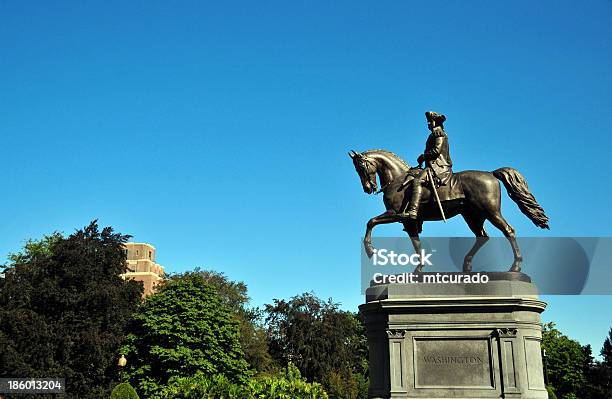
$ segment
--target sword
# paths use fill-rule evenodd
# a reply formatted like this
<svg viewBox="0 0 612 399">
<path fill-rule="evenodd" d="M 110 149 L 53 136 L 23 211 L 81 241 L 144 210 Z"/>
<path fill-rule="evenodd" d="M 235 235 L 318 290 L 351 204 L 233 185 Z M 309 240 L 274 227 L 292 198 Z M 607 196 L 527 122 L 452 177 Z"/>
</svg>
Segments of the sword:
<svg viewBox="0 0 612 399">
<path fill-rule="evenodd" d="M 426 167 L 427 172 L 435 198 L 442 216 L 443 221 L 446 222 L 446 218 L 440 201 L 439 196 L 435 187 L 435 184 L 430 168 Z"/>
</svg>

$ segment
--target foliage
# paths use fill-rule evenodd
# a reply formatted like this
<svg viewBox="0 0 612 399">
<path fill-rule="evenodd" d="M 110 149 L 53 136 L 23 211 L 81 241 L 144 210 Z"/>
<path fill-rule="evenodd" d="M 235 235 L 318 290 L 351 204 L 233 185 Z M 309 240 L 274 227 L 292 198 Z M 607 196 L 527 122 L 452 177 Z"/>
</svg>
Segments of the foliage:
<svg viewBox="0 0 612 399">
<path fill-rule="evenodd" d="M 334 398 L 353 399 L 362 397 L 367 373 L 367 341 L 362 320 L 354 313 L 339 310 L 338 305 L 329 300 L 325 303 L 309 292 L 288 300 L 274 300 L 274 305 L 266 305 L 267 322 L 270 340 L 270 348 L 272 357 L 284 366 L 293 361 L 308 381 L 321 381 Z"/>
<path fill-rule="evenodd" d="M 549 380 L 551 387 L 559 398 L 568 399 L 576 398 L 585 399 L 607 399 L 612 398 L 612 369 L 606 366 L 606 351 L 612 340 L 612 329 L 601 350 L 603 361 L 599 362 L 594 359 L 590 345 L 581 347 L 579 343 L 565 336 L 558 331 L 553 323 L 544 325 L 542 344 L 547 353 L 547 360 Z"/>
<path fill-rule="evenodd" d="M 582 370 L 585 377 L 585 383 L 579 388 L 577 396 L 582 399 L 591 399 L 604 398 L 604 387 L 602 383 L 605 381 L 605 375 L 603 365 L 595 360 L 592 354 L 592 349 L 590 345 L 582 346 L 582 350 L 584 357 L 584 361 Z"/>
<path fill-rule="evenodd" d="M 141 299 L 142 284 L 134 281 L 125 281 L 119 276 L 126 271 L 124 244 L 129 236 L 114 233 L 110 226 L 100 230 L 95 222 L 67 237 L 56 233 L 37 241 L 29 241 L 19 253 L 10 255 L 8 264 L 3 266 L 5 277 L 0 281 L 0 377 L 18 376 L 39 377 L 60 376 L 66 378 L 67 397 L 92 398 L 108 397 L 116 374 L 116 357 L 125 333 L 126 324 Z"/>
<path fill-rule="evenodd" d="M 562 398 L 569 398 L 577 395 L 579 391 L 586 381 L 584 371 L 585 356 L 581 345 L 576 341 L 571 339 L 564 335 L 556 328 L 554 323 L 549 323 L 544 325 L 542 336 L 542 346 L 546 350 L 548 375 L 550 383 L 554 388 L 555 393 Z"/>
<path fill-rule="evenodd" d="M 267 335 L 265 330 L 262 326 L 261 320 L 262 316 L 260 310 L 247 307 L 250 300 L 247 294 L 247 286 L 242 282 L 235 282 L 228 279 L 224 274 L 213 271 L 200 271 L 196 269 L 204 278 L 207 282 L 215 287 L 221 298 L 223 303 L 231 309 L 236 317 L 240 324 L 240 343 L 245 355 L 245 358 L 251 367 L 258 372 L 272 372 L 276 368 L 273 360 L 269 353 Z"/>
<path fill-rule="evenodd" d="M 173 377 L 165 388 L 153 398 L 158 399 L 198 399 L 202 398 L 221 399 L 329 399 L 322 386 L 316 383 L 311 384 L 306 382 L 301 376 L 297 368 L 291 364 L 280 376 L 267 376 L 252 378 L 243 384 L 237 384 L 230 381 L 224 376 L 218 375 L 211 377 L 206 377 L 200 374 L 190 377 Z"/>
<path fill-rule="evenodd" d="M 228 380 L 224 375 L 216 375 L 212 377 L 207 377 L 199 373 L 190 377 L 171 377 L 167 386 L 163 387 L 162 390 L 152 396 L 151 399 L 196 399 L 205 398 L 242 399 L 251 399 L 252 395 L 247 385 L 237 384 Z"/>
<path fill-rule="evenodd" d="M 135 314 L 129 328 L 129 333 L 123 351 L 128 359 L 125 373 L 137 388 L 141 396 L 149 397 L 163 388 L 174 377 L 192 377 L 200 375 L 204 377 L 212 377 L 219 374 L 224 375 L 231 382 L 244 382 L 250 374 L 239 341 L 239 324 L 212 285 L 206 281 L 202 275 L 196 272 L 174 276 L 163 284 L 157 292 L 146 300 Z"/>
<path fill-rule="evenodd" d="M 133 387 L 128 383 L 119 383 L 113 390 L 111 394 L 110 399 L 140 399 Z"/>
<path fill-rule="evenodd" d="M 600 353 L 603 359 L 603 363 L 609 368 L 612 369 L 612 329 L 611 327 L 605 340 L 602 348 Z"/>
<path fill-rule="evenodd" d="M 353 372 L 349 370 L 343 370 L 341 371 L 332 371 L 327 374 L 323 381 L 323 385 L 330 398 L 331 399 L 368 399 L 368 389 L 369 383 L 367 378 L 363 374 Z"/>
<path fill-rule="evenodd" d="M 603 359 L 603 360 L 593 372 L 592 380 L 597 381 L 601 397 L 612 398 L 612 327 L 608 333 L 600 353 Z"/>
<path fill-rule="evenodd" d="M 548 399 L 557 399 L 557 397 L 552 386 L 551 385 L 547 385 L 546 388 L 548 395 Z"/>
<path fill-rule="evenodd" d="M 278 399 L 328 399 L 328 396 L 321 385 L 317 383 L 308 383 L 306 379 L 302 378 L 299 369 L 290 362 L 281 377 L 267 377 L 251 380 L 250 386 L 253 391 L 255 398 Z"/>
</svg>

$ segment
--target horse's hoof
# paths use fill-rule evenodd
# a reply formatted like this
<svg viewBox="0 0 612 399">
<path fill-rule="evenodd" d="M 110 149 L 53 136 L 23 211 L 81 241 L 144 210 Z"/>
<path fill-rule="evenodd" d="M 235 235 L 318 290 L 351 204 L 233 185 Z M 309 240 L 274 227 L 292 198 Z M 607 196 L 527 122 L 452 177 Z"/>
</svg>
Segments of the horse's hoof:
<svg viewBox="0 0 612 399">
<path fill-rule="evenodd" d="M 414 273 L 422 273 L 423 271 L 423 266 L 420 265 L 416 267 L 414 271 Z"/>
<path fill-rule="evenodd" d="M 513 264 L 509 270 L 509 272 L 520 272 L 521 270 L 521 269 L 520 265 L 517 265 Z"/>
<path fill-rule="evenodd" d="M 471 262 L 464 262 L 463 267 L 463 273 L 468 273 L 472 272 L 472 266 Z"/>
</svg>

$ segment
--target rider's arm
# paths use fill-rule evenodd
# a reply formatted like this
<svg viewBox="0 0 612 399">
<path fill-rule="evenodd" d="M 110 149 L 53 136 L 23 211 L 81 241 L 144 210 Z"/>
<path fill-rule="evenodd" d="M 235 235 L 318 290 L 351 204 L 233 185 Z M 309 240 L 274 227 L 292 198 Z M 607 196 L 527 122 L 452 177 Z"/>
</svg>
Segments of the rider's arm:
<svg viewBox="0 0 612 399">
<path fill-rule="evenodd" d="M 435 138 L 434 146 L 431 148 L 425 151 L 423 155 L 424 155 L 425 160 L 429 161 L 434 160 L 439 156 L 442 148 L 442 146 L 444 139 L 443 134 L 441 135 L 436 135 Z"/>
</svg>

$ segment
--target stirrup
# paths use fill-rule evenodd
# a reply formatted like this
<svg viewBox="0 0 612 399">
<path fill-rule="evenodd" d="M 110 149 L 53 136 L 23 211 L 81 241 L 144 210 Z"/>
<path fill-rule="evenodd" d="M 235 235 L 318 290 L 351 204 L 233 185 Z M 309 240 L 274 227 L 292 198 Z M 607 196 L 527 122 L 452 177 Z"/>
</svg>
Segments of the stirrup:
<svg viewBox="0 0 612 399">
<path fill-rule="evenodd" d="M 416 210 L 410 210 L 410 211 L 403 213 L 402 216 L 412 219 L 416 220 L 418 217 L 418 211 Z"/>
</svg>

